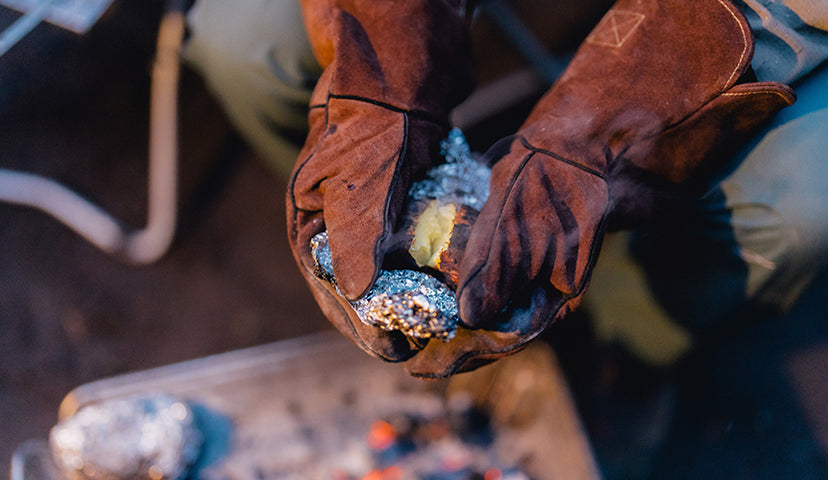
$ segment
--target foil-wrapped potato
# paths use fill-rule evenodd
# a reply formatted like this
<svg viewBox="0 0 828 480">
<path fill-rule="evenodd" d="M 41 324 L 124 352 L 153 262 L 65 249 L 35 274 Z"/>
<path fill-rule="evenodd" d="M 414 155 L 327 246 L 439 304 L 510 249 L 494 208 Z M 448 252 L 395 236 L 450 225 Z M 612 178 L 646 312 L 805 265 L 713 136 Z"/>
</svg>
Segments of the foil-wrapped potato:
<svg viewBox="0 0 828 480">
<path fill-rule="evenodd" d="M 457 286 L 458 270 L 470 231 L 480 209 L 488 196 L 489 168 L 474 159 L 461 132 L 455 128 L 441 145 L 446 162 L 430 170 L 425 179 L 415 183 L 408 192 L 408 205 L 397 248 L 406 256 L 411 268 L 382 269 L 373 288 L 357 301 L 347 301 L 363 323 L 387 330 L 398 330 L 410 337 L 419 339 L 438 338 L 448 342 L 454 336 L 459 320 L 454 290 Z M 311 246 L 318 277 L 336 286 L 327 239 L 327 234 L 323 232 L 312 239 Z"/>
</svg>

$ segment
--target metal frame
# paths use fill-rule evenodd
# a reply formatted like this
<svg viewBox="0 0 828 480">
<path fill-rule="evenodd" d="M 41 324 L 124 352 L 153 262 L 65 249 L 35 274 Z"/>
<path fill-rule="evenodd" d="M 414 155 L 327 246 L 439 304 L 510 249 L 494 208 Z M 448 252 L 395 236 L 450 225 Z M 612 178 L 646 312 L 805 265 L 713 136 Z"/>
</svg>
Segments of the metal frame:
<svg viewBox="0 0 828 480">
<path fill-rule="evenodd" d="M 184 33 L 184 13 L 177 9 L 172 9 L 162 18 L 158 36 L 156 56 L 153 68 L 150 105 L 148 204 L 147 225 L 142 229 L 131 231 L 103 209 L 60 183 L 39 175 L 0 168 L 0 201 L 41 210 L 64 224 L 105 252 L 130 264 L 144 265 L 155 262 L 166 253 L 174 237 L 177 218 L 178 151 L 177 130 L 177 105 L 179 70 L 179 55 Z M 0 35 L 0 56 L 47 17 L 54 0 L 45 0 L 24 15 Z"/>
</svg>

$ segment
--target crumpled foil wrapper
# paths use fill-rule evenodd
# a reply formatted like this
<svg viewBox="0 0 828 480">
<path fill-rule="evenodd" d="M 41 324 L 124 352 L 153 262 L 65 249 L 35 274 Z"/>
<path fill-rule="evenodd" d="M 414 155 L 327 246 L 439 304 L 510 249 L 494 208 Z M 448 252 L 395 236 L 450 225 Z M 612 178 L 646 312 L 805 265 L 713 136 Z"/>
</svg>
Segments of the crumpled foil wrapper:
<svg viewBox="0 0 828 480">
<path fill-rule="evenodd" d="M 349 303 L 363 323 L 389 331 L 398 330 L 410 337 L 425 339 L 430 338 L 439 338 L 447 342 L 454 336 L 459 318 L 455 295 L 447 286 L 435 278 L 422 272 L 411 270 L 381 270 L 373 287 L 363 297 Z M 311 250 L 316 266 L 315 274 L 335 286 L 338 294 L 339 292 L 333 272 L 330 249 L 327 232 L 321 232 L 311 239 Z"/>
<path fill-rule="evenodd" d="M 347 300 L 363 323 L 389 331 L 400 331 L 407 336 L 420 339 L 437 338 L 447 342 L 454 337 L 459 320 L 456 298 L 452 290 L 434 277 L 420 271 L 401 269 L 397 270 L 381 270 L 373 287 L 362 297 L 355 301 Z M 490 169 L 473 158 L 469 147 L 461 131 L 454 128 L 447 138 L 441 142 L 441 153 L 447 162 L 429 170 L 425 178 L 413 184 L 408 193 L 409 202 L 437 199 L 452 203 L 463 204 L 479 210 L 488 196 Z M 316 268 L 314 275 L 336 286 L 327 234 L 323 232 L 313 237 L 310 245 Z"/>
<path fill-rule="evenodd" d="M 461 131 L 456 128 L 451 130 L 447 138 L 441 142 L 441 154 L 445 157 L 446 163 L 431 168 L 424 179 L 413 184 L 408 193 L 409 202 L 424 199 L 440 199 L 448 203 L 465 204 L 479 211 L 482 207 L 489 195 L 489 183 L 491 172 L 490 168 L 475 159 L 465 138 Z"/>
<path fill-rule="evenodd" d="M 105 401 L 84 407 L 51 429 L 49 441 L 51 452 L 56 464 L 67 478 L 77 480 L 143 480 L 175 480 L 186 476 L 188 468 L 198 458 L 203 438 L 195 423 L 193 412 L 184 402 L 163 394 Z"/>
</svg>

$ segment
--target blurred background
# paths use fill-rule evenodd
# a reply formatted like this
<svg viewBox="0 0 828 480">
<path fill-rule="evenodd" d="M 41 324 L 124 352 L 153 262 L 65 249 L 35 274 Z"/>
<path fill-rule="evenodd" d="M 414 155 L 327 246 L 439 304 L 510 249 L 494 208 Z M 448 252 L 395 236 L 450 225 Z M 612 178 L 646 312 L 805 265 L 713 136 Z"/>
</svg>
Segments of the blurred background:
<svg viewBox="0 0 828 480">
<path fill-rule="evenodd" d="M 45 438 L 56 419 L 59 402 L 72 388 L 93 380 L 330 329 L 293 263 L 285 233 L 284 180 L 273 173 L 241 140 L 195 73 L 185 67 L 180 76 L 180 137 L 179 218 L 175 240 L 169 252 L 157 263 L 137 268 L 113 260 L 54 219 L 32 210 L 0 203 L 0 480 L 8 479 L 9 461 L 16 446 L 29 438 Z M 678 379 L 637 364 L 615 346 L 597 345 L 590 332 L 587 312 L 551 328 L 547 339 L 558 351 L 600 458 L 622 470 L 641 458 L 623 458 L 632 446 L 623 434 L 635 430 L 642 449 L 659 450 L 661 459 L 641 470 L 662 478 L 824 478 L 828 473 L 828 328 L 820 315 L 826 292 L 824 286 L 809 293 L 783 337 L 768 323 L 719 343 L 683 366 Z M 0 167 L 41 174 L 69 186 L 134 228 L 146 222 L 149 88 L 158 25 L 165 1 L 115 1 L 95 27 L 82 37 L 44 22 L 0 59 Z M 559 18 L 537 13 L 543 1 L 516 1 L 526 21 L 553 54 L 565 58 L 611 2 L 562 2 Z M 465 111 L 482 119 L 467 134 L 474 150 L 483 150 L 496 139 L 513 131 L 543 89 L 544 81 L 537 76 L 523 77 L 522 92 L 494 112 Z M 527 68 L 527 61 L 510 46 L 501 29 L 484 16 L 474 25 L 481 86 Z M 0 6 L 0 29 L 12 24 L 20 15 Z M 787 407 L 792 404 L 805 407 L 806 415 Z M 665 409 L 665 415 L 638 415 Z M 775 449 L 779 441 L 793 448 Z"/>
<path fill-rule="evenodd" d="M 274 176 L 237 138 L 196 75 L 184 69 L 180 86 L 180 220 L 175 243 L 164 259 L 147 267 L 132 267 L 114 260 L 50 217 L 35 210 L 0 204 L 0 426 L 0 478 L 8 478 L 10 459 L 15 446 L 28 438 L 44 437 L 56 421 L 58 403 L 73 387 L 99 378 L 305 334 L 328 328 L 295 266 L 286 241 L 284 211 L 284 180 Z M 0 167 L 42 174 L 74 189 L 135 229 L 146 222 L 149 89 L 157 29 L 164 1 L 115 2 L 96 26 L 83 37 L 44 23 L 0 59 Z M 0 8 L 0 20 L 5 28 L 19 15 Z"/>
</svg>

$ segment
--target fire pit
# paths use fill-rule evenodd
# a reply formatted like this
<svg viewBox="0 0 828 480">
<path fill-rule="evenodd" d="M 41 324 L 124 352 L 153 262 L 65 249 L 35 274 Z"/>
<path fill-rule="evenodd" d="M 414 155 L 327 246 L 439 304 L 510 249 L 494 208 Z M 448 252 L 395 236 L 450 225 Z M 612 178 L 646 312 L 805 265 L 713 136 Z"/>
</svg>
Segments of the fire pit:
<svg viewBox="0 0 828 480">
<path fill-rule="evenodd" d="M 409 377 L 397 366 L 375 361 L 338 335 L 331 333 L 273 344 L 106 379 L 78 387 L 64 399 L 59 416 L 62 426 L 89 407 L 102 408 L 131 399 L 144 399 L 158 395 L 182 402 L 195 418 L 200 450 L 186 477 L 208 480 L 324 479 L 339 480 L 466 480 L 470 479 L 501 480 L 599 478 L 552 351 L 540 345 L 486 368 L 445 381 L 427 382 Z M 15 459 L 17 467 L 13 480 L 22 480 L 36 477 L 66 478 L 65 472 L 56 467 L 44 442 L 39 449 L 30 444 Z M 86 478 L 119 478 L 102 476 L 93 468 Z M 131 471 L 129 476 L 151 478 L 151 474 Z"/>
</svg>

